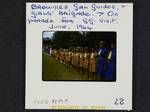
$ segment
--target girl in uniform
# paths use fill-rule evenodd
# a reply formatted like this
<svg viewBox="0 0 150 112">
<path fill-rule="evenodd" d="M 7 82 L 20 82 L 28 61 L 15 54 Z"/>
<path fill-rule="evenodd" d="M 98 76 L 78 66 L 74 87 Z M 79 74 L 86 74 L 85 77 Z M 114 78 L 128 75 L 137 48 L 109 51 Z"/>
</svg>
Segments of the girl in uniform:
<svg viewBox="0 0 150 112">
<path fill-rule="evenodd" d="M 85 48 L 84 59 L 84 74 L 86 74 L 89 79 L 89 58 L 90 54 L 88 52 L 88 48 Z"/>
<path fill-rule="evenodd" d="M 61 64 L 61 49 L 59 49 L 58 54 L 58 60 Z"/>
<path fill-rule="evenodd" d="M 90 55 L 90 62 L 89 71 L 92 76 L 91 75 L 92 79 L 96 79 L 96 68 L 97 62 L 96 64 L 97 60 L 97 54 L 96 49 L 95 51 L 93 47 L 92 50 L 92 51 Z"/>
<path fill-rule="evenodd" d="M 106 75 L 105 79 L 108 80 L 113 80 L 111 81 L 116 80 L 116 51 L 115 44 L 113 43 L 111 43 L 111 46 L 107 60 L 108 61 L 107 64 L 108 62 L 106 70 Z"/>
<path fill-rule="evenodd" d="M 106 47 L 105 46 L 105 41 L 100 41 L 99 45 L 98 56 L 98 67 L 97 65 L 98 68 L 97 69 L 98 79 L 100 79 L 104 80 L 105 78 L 106 62 L 108 54 L 108 51 Z"/>
<path fill-rule="evenodd" d="M 71 67 L 71 52 L 69 48 L 68 51 L 68 66 Z"/>
<path fill-rule="evenodd" d="M 73 49 L 72 52 L 71 59 L 71 63 L 74 70 L 74 66 L 75 54 L 75 49 Z"/>
<path fill-rule="evenodd" d="M 65 61 L 64 62 L 67 67 L 68 65 L 68 52 L 66 48 L 64 53 L 65 57 L 64 55 L 65 59 L 64 58 Z"/>
<path fill-rule="evenodd" d="M 62 63 L 65 64 L 64 61 L 65 63 L 65 49 L 63 49 L 62 52 Z"/>
<path fill-rule="evenodd" d="M 83 71 L 84 59 L 84 57 L 83 48 L 80 48 L 79 59 L 79 71 L 82 75 Z"/>
<path fill-rule="evenodd" d="M 80 54 L 79 56 L 79 50 L 80 49 L 76 48 L 75 61 L 75 69 L 78 73 L 79 71 L 79 60 L 80 56 L 79 58 Z"/>
</svg>

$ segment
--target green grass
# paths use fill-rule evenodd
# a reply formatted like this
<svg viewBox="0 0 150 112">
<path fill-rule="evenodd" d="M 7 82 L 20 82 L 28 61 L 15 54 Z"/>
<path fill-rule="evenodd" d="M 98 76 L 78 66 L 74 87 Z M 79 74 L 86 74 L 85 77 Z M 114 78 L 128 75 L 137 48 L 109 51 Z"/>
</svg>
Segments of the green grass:
<svg viewBox="0 0 150 112">
<path fill-rule="evenodd" d="M 43 80 L 91 80 L 90 78 L 86 78 L 85 75 L 83 78 L 83 75 L 70 68 L 69 68 L 62 64 L 56 61 L 55 59 L 48 55 L 43 53 L 43 57 L 42 61 L 44 62 L 42 62 L 43 66 L 42 64 L 43 72 L 42 70 L 43 74 L 42 73 L 43 77 Z"/>
</svg>

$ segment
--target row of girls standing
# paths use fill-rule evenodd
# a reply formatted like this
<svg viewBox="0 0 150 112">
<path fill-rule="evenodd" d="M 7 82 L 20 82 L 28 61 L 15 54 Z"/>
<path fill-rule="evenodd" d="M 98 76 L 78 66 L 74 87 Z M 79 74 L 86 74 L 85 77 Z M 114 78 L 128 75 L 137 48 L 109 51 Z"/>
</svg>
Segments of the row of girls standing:
<svg viewBox="0 0 150 112">
<path fill-rule="evenodd" d="M 88 78 L 92 77 L 92 79 L 109 80 L 115 80 L 116 74 L 116 51 L 115 44 L 113 43 L 110 44 L 109 47 L 106 47 L 106 45 L 105 41 L 100 41 L 99 44 L 99 48 L 98 50 L 93 48 L 92 49 L 86 48 L 88 47 L 83 48 L 79 47 L 81 48 L 69 49 L 65 49 L 53 50 L 53 55 L 57 61 L 64 64 L 65 66 L 73 68 L 75 70 L 84 76 L 84 75 L 88 77 Z"/>
<path fill-rule="evenodd" d="M 65 49 L 53 50 L 52 56 L 54 56 L 57 61 L 61 63 L 70 68 L 71 68 L 80 73 L 83 77 L 87 76 L 87 78 L 97 79 L 96 71 L 97 59 L 97 52 L 93 47 L 90 51 L 90 49 L 86 47 L 85 48 L 79 47 L 77 48 Z"/>
</svg>

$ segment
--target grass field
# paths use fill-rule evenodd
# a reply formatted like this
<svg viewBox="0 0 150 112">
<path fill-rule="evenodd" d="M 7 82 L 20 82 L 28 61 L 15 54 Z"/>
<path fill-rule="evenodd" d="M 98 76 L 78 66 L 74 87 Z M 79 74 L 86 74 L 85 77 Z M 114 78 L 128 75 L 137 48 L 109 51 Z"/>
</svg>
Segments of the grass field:
<svg viewBox="0 0 150 112">
<path fill-rule="evenodd" d="M 85 74 L 84 78 L 83 75 L 70 68 L 69 68 L 62 64 L 56 61 L 55 59 L 48 55 L 44 53 L 43 54 L 42 65 L 43 63 L 42 67 L 43 71 L 42 69 L 43 75 L 42 73 L 43 77 L 42 75 L 43 80 L 47 81 L 50 80 L 92 80 L 91 78 L 87 78 Z"/>
</svg>

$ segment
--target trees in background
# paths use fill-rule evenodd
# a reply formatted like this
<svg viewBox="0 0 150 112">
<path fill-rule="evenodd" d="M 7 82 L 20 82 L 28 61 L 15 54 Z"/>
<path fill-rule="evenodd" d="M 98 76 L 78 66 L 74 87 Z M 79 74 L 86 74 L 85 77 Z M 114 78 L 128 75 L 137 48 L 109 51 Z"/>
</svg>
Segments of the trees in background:
<svg viewBox="0 0 150 112">
<path fill-rule="evenodd" d="M 81 39 L 82 35 L 78 32 L 55 32 L 52 39 L 52 47 L 55 48 L 66 48 L 80 46 L 81 44 Z"/>
<path fill-rule="evenodd" d="M 55 32 L 52 38 L 52 39 L 49 40 L 43 39 L 43 44 L 45 45 L 49 44 L 48 45 L 55 49 L 63 48 L 78 47 L 82 47 L 97 48 L 98 46 L 99 41 L 101 41 L 102 40 L 107 42 L 108 43 L 112 42 L 116 43 L 116 32 L 86 32 L 70 31 L 59 31 Z"/>
</svg>

